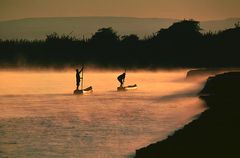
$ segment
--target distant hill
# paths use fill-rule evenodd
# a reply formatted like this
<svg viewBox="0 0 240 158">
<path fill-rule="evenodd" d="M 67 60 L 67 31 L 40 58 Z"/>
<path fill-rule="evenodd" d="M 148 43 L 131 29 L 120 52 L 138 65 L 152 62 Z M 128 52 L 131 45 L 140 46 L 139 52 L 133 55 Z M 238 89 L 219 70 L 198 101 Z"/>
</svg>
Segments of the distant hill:
<svg viewBox="0 0 240 158">
<path fill-rule="evenodd" d="M 230 28 L 235 27 L 234 24 L 237 24 L 235 23 L 240 22 L 240 18 L 227 18 L 229 19 L 219 20 L 203 21 L 201 21 L 201 28 L 203 28 L 204 32 L 212 31 L 213 32 L 223 30 Z"/>
<path fill-rule="evenodd" d="M 77 37 L 84 37 L 88 38 L 100 28 L 105 27 L 111 27 L 118 32 L 119 35 L 136 34 L 142 38 L 151 35 L 156 32 L 160 30 L 161 28 L 165 28 L 171 25 L 175 22 L 181 20 L 175 19 L 147 18 L 118 17 L 117 17 L 61 17 L 57 18 L 31 18 L 16 20 L 4 21 L 0 21 L 0 39 L 43 39 L 48 34 L 55 32 L 59 34 L 70 34 Z M 233 18 L 229 19 L 210 21 L 205 21 L 201 22 L 201 26 L 204 30 L 202 31 L 217 31 L 233 27 L 236 22 L 240 21 L 240 18 Z"/>
</svg>

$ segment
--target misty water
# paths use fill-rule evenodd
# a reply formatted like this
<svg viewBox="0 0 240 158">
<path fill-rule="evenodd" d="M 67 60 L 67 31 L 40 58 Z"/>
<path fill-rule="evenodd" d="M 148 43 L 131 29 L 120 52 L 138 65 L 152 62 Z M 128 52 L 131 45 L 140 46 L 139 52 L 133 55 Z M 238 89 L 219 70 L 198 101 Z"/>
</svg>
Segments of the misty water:
<svg viewBox="0 0 240 158">
<path fill-rule="evenodd" d="M 191 81 L 186 81 L 185 77 L 187 70 L 175 71 L 131 71 L 127 73 L 126 80 L 126 84 L 138 84 L 138 89 L 134 91 L 122 92 L 117 92 L 116 89 L 118 85 L 116 78 L 122 71 L 98 71 L 86 70 L 84 74 L 84 87 L 93 86 L 94 94 L 81 96 L 71 94 L 75 88 L 75 70 L 58 72 L 33 70 L 29 71 L 23 70 L 0 70 L 0 157 L 40 158 L 45 157 L 68 158 L 66 157 L 91 158 L 126 158 L 134 156 L 135 150 L 166 138 L 178 129 L 190 122 L 205 109 L 205 104 L 195 95 L 202 87 L 202 83 Z"/>
</svg>

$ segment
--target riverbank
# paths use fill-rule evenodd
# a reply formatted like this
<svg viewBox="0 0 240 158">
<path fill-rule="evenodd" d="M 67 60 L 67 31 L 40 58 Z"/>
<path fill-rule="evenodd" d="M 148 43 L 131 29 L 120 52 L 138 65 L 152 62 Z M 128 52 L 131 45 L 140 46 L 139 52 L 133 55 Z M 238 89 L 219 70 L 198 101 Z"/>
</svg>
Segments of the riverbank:
<svg viewBox="0 0 240 158">
<path fill-rule="evenodd" d="M 240 140 L 240 136 L 239 135 L 240 129 L 239 125 L 240 119 L 238 116 L 240 111 L 239 103 L 240 77 L 240 72 L 231 72 L 229 73 L 221 74 L 214 77 L 209 78 L 204 88 L 200 93 L 200 98 L 204 100 L 209 108 L 209 109 L 202 113 L 199 119 L 195 120 L 191 123 L 187 125 L 182 129 L 178 130 L 175 134 L 160 142 L 155 143 L 148 146 L 144 148 L 137 150 L 135 158 L 154 158 L 163 157 L 163 158 L 182 157 L 236 157 L 236 155 L 240 155 L 240 151 L 238 149 L 238 144 Z"/>
<path fill-rule="evenodd" d="M 206 79 L 210 76 L 212 76 L 223 73 L 235 71 L 240 71 L 240 68 L 200 68 L 198 69 L 193 69 L 188 71 L 186 75 L 186 79 L 188 80 L 192 80 L 201 79 L 201 80 L 206 78 Z"/>
</svg>

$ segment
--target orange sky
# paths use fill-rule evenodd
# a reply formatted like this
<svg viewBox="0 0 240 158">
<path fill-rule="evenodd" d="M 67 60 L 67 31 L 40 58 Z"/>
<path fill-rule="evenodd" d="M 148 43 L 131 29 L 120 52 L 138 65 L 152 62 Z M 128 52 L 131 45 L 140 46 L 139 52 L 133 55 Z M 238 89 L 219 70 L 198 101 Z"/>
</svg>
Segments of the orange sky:
<svg viewBox="0 0 240 158">
<path fill-rule="evenodd" d="M 33 17 L 60 17 L 93 16 L 121 16 L 130 17 L 165 18 L 177 18 L 181 19 L 186 18 L 186 19 L 193 18 L 197 20 L 203 20 L 222 19 L 232 17 L 240 17 L 240 0 L 0 0 L 0 20 L 4 20 L 24 18 Z"/>
</svg>

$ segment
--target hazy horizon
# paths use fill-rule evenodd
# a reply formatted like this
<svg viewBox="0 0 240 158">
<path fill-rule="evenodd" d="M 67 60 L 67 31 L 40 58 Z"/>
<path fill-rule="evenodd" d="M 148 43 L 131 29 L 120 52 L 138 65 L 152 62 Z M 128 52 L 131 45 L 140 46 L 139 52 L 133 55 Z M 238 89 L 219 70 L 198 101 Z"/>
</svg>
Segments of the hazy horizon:
<svg viewBox="0 0 240 158">
<path fill-rule="evenodd" d="M 125 17 L 148 18 L 158 18 L 181 19 L 195 19 L 201 21 L 224 19 L 240 17 L 240 1 L 236 0 L 213 0 L 209 1 L 205 0 L 200 1 L 192 0 L 186 0 L 180 3 L 176 0 L 144 0 L 118 1 L 104 0 L 106 1 L 98 0 L 91 0 L 87 1 L 81 0 L 35 0 L 34 2 L 30 0 L 0 0 L 0 21 L 29 18 L 48 17 L 77 17 L 88 16 L 113 17 Z"/>
<path fill-rule="evenodd" d="M 181 21 L 182 19 L 141 18 L 129 17 L 103 17 L 97 16 L 93 17 L 80 17 L 49 17 L 29 18 L 14 20 L 0 21 L 0 39 L 45 39 L 46 35 L 51 33 L 56 32 L 60 34 L 69 34 L 71 31 L 73 36 L 77 37 L 81 37 L 83 36 L 87 38 L 91 37 L 93 33 L 97 31 L 100 28 L 107 27 L 111 27 L 121 35 L 131 34 L 135 34 L 142 38 L 151 35 L 156 32 L 163 28 L 167 28 L 177 21 Z M 214 32 L 225 29 L 229 28 L 234 27 L 234 23 L 240 22 L 240 18 L 232 18 L 224 20 L 200 21 L 200 26 L 203 30 L 201 31 L 206 32 L 210 31 Z"/>
<path fill-rule="evenodd" d="M 124 18 L 141 19 L 151 19 L 149 20 L 153 19 L 162 20 L 162 19 L 169 20 L 186 20 L 184 19 L 188 20 L 192 19 L 197 21 L 204 22 L 213 21 L 217 21 L 233 19 L 240 19 L 240 15 L 239 17 L 229 17 L 217 19 L 202 20 L 190 18 L 175 18 L 159 17 L 141 17 L 125 16 L 99 16 L 95 15 L 97 16 L 59 16 L 47 17 L 41 16 L 43 17 L 29 17 L 13 19 L 4 20 L 0 20 L 0 22 L 16 21 L 20 20 L 35 19 L 49 19 L 66 18 Z"/>
</svg>

